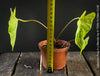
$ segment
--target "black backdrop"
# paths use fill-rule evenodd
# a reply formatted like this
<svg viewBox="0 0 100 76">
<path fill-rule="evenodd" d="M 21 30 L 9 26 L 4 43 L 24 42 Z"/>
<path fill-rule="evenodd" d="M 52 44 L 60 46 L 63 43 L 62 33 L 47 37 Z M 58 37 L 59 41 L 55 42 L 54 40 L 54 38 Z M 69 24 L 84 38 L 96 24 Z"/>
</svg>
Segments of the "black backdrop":
<svg viewBox="0 0 100 76">
<path fill-rule="evenodd" d="M 10 14 L 10 12 L 9 8 L 14 8 L 16 5 L 17 13 L 17 18 L 26 19 L 35 19 L 40 21 L 46 24 L 47 16 L 47 0 L 0 0 L 0 52 L 11 52 L 10 39 L 8 33 L 8 22 Z M 96 5 L 99 3 L 95 0 L 56 0 L 56 7 L 55 12 L 56 10 L 55 19 L 55 37 L 57 36 L 60 31 L 66 24 L 69 21 L 73 18 L 81 15 L 84 11 L 85 10 L 87 10 L 87 13 L 89 13 L 93 11 L 96 12 Z M 27 23 L 25 23 L 19 22 L 18 30 L 17 35 L 16 43 L 14 51 L 39 51 L 38 46 L 38 42 L 39 42 L 46 39 L 46 29 L 42 27 L 42 26 L 38 24 L 33 22 Z M 93 28 L 91 30 L 88 34 L 90 37 L 89 43 L 85 50 L 91 51 L 95 51 L 96 49 L 96 19 L 95 19 L 93 24 Z M 77 21 L 74 21 L 64 32 L 61 36 L 60 39 L 69 40 L 74 39 L 77 25 L 76 24 Z M 74 43 L 73 41 L 71 44 L 71 49 L 69 50 L 73 50 L 78 51 L 79 49 Z"/>
</svg>

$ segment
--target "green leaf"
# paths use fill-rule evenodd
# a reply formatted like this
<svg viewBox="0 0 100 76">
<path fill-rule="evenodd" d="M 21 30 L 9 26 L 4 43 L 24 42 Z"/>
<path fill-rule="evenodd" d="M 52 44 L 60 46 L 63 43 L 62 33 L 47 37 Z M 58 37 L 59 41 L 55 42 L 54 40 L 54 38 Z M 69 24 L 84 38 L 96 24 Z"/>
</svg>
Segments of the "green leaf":
<svg viewBox="0 0 100 76">
<path fill-rule="evenodd" d="M 75 44 L 81 49 L 80 54 L 81 54 L 83 50 L 84 50 L 88 43 L 89 37 L 89 36 L 85 38 L 85 37 L 90 30 L 91 30 L 93 21 L 95 17 L 96 13 L 95 15 L 95 12 L 93 12 L 89 14 L 88 13 L 85 17 L 86 11 L 84 11 L 84 12 L 79 19 L 77 23 L 77 28 L 75 36 Z"/>
<path fill-rule="evenodd" d="M 18 23 L 18 19 L 14 16 L 16 16 L 16 9 L 15 7 L 13 12 L 11 7 L 10 10 L 11 14 L 10 19 L 8 23 L 9 27 L 8 28 L 8 32 L 10 36 L 10 41 L 12 48 L 12 52 L 14 49 L 16 38 L 16 34 Z"/>
</svg>

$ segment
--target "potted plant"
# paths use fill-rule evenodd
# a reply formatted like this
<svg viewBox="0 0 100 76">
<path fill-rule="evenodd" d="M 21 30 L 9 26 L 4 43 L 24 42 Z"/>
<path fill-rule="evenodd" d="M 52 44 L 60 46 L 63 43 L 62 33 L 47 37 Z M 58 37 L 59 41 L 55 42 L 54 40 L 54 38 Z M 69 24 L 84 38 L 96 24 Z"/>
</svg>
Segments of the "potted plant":
<svg viewBox="0 0 100 76">
<path fill-rule="evenodd" d="M 77 23 L 77 29 L 75 35 L 75 44 L 81 49 L 80 54 L 81 54 L 83 50 L 84 50 L 88 43 L 89 37 L 90 36 L 86 37 L 87 33 L 91 30 L 93 21 L 95 17 L 95 12 L 90 13 L 86 15 L 86 11 L 84 11 L 82 15 L 79 17 L 74 18 L 70 21 L 65 26 L 61 31 L 55 39 L 54 37 L 54 61 L 53 65 L 54 69 L 61 69 L 66 65 L 66 61 L 68 50 L 70 47 L 70 41 L 68 41 L 60 40 L 59 38 L 63 32 L 73 21 L 78 20 Z M 48 30 L 48 29 L 44 24 L 37 20 L 24 20 L 17 18 L 16 17 L 16 7 L 13 12 L 11 7 L 10 9 L 11 13 L 10 19 L 8 23 L 9 23 L 8 32 L 10 36 L 10 41 L 12 48 L 12 52 L 14 49 L 16 39 L 16 35 L 18 23 L 18 21 L 25 22 L 31 22 L 31 21 L 39 23 L 41 25 Z M 47 50 L 46 48 L 47 44 L 47 40 L 46 40 L 39 42 L 39 47 L 41 51 L 43 61 L 43 65 L 46 69 L 46 56 Z"/>
</svg>

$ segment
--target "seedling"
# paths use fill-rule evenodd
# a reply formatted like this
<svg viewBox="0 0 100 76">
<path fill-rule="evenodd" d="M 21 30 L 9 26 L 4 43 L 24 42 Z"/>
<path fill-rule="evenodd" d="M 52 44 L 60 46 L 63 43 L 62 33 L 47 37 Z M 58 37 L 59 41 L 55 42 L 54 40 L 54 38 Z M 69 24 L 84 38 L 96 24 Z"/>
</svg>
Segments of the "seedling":
<svg viewBox="0 0 100 76">
<path fill-rule="evenodd" d="M 55 39 L 54 37 L 54 42 L 56 43 L 59 39 L 61 35 L 64 31 L 73 21 L 77 20 L 77 29 L 75 35 L 75 43 L 80 49 L 80 54 L 81 54 L 83 50 L 84 50 L 88 43 L 89 37 L 90 36 L 86 37 L 87 33 L 91 30 L 93 21 L 95 17 L 96 13 L 95 15 L 95 12 L 92 12 L 86 15 L 86 11 L 84 11 L 82 15 L 79 17 L 74 18 L 65 25 L 65 26 L 61 31 Z M 38 23 L 48 30 L 49 29 L 45 26 L 47 25 L 45 25 L 41 22 L 37 20 L 32 20 L 34 19 L 30 20 L 26 20 L 20 19 L 16 17 L 16 9 L 15 7 L 13 12 L 11 7 L 10 10 L 11 14 L 10 19 L 8 23 L 9 23 L 8 32 L 10 36 L 10 41 L 12 48 L 12 52 L 14 49 L 14 48 L 16 40 L 16 35 L 18 24 L 19 21 L 24 22 L 37 22 Z"/>
</svg>

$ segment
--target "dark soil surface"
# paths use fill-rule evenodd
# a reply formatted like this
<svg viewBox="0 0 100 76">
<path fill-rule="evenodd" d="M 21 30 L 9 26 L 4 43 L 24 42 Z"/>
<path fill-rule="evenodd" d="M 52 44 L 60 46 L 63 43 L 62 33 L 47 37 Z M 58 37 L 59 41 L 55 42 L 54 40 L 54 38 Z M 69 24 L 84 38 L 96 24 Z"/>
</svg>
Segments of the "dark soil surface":
<svg viewBox="0 0 100 76">
<path fill-rule="evenodd" d="M 69 47 L 68 42 L 60 41 L 56 41 L 58 42 L 54 43 L 54 48 L 57 49 L 62 48 Z M 47 48 L 47 45 L 44 45 L 43 48 Z M 47 43 L 46 42 L 46 44 L 47 44 Z"/>
</svg>

